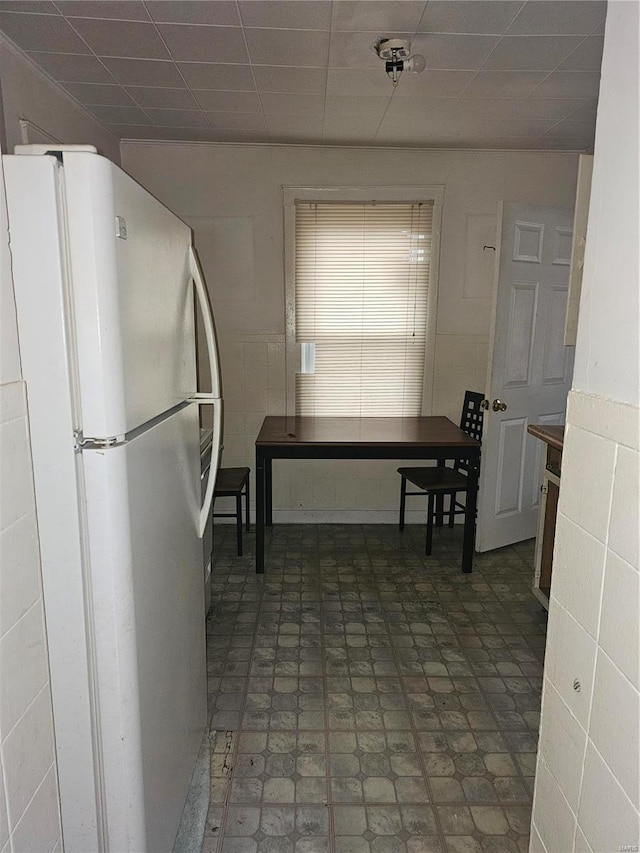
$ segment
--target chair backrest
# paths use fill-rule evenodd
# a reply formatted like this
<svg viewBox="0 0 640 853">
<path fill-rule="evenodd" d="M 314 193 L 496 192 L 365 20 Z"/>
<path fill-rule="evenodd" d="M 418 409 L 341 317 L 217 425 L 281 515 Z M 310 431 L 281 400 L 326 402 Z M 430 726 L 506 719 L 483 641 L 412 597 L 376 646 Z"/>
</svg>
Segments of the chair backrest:
<svg viewBox="0 0 640 853">
<path fill-rule="evenodd" d="M 481 405 L 484 398 L 484 393 L 466 390 L 465 394 L 460 423 L 460 428 L 471 437 L 481 442 L 483 429 L 483 417 L 484 411 Z"/>
</svg>

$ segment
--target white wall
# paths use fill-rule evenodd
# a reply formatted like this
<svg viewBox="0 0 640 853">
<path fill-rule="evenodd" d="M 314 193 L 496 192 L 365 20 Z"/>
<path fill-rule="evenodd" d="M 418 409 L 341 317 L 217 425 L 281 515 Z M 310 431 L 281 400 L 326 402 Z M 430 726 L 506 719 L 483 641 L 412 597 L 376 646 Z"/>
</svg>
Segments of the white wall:
<svg viewBox="0 0 640 853">
<path fill-rule="evenodd" d="M 307 147 L 125 142 L 121 147 L 124 168 L 193 226 L 211 293 L 220 340 L 225 402 L 225 465 L 253 465 L 253 444 L 264 415 L 285 413 L 283 230 L 283 186 L 445 185 L 442 229 L 432 412 L 458 420 L 464 389 L 484 390 L 488 351 L 494 252 L 481 249 L 484 244 L 494 245 L 498 201 L 504 199 L 573 208 L 578 156 L 570 154 L 316 148 Z M 276 519 L 306 520 L 310 509 L 318 520 L 395 521 L 399 482 L 395 463 L 327 463 L 279 461 L 274 478 L 274 505 L 287 512 Z M 235 259 L 223 250 L 225 245 L 234 245 Z M 415 516 L 423 520 L 422 506 Z"/>
<path fill-rule="evenodd" d="M 37 69 L 35 65 L 0 33 L 0 74 L 5 123 L 7 151 L 12 152 L 14 145 L 22 142 L 20 120 L 28 121 L 28 141 L 33 143 L 52 142 L 95 145 L 101 154 L 118 163 L 120 159 L 118 139 L 59 87 Z"/>
<path fill-rule="evenodd" d="M 0 851 L 32 851 L 36 853 L 61 849 L 61 841 L 51 699 L 39 556 L 38 538 L 27 415 L 26 390 L 21 374 L 9 250 L 3 173 L 0 165 L 0 548 Z"/>
<path fill-rule="evenodd" d="M 622 0 L 610 0 L 607 17 L 584 272 L 577 341 L 574 386 L 569 398 L 554 559 L 531 847 L 532 853 L 566 851 L 605 853 L 618 850 L 637 850 L 640 843 L 640 561 L 639 557 L 640 533 L 640 416 L 638 386 L 640 311 L 638 180 L 639 168 L 639 127 L 638 66 L 639 4 Z"/>
</svg>

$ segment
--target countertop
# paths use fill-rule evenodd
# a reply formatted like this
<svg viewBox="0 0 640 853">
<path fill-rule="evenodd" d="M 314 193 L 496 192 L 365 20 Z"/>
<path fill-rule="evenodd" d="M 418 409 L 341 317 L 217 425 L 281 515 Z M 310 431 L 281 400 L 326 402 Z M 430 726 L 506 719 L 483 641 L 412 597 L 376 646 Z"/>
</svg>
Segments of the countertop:
<svg viewBox="0 0 640 853">
<path fill-rule="evenodd" d="M 564 425 L 560 426 L 536 424 L 532 424 L 527 427 L 527 431 L 532 435 L 558 450 L 562 451 L 563 447 L 565 429 Z"/>
</svg>

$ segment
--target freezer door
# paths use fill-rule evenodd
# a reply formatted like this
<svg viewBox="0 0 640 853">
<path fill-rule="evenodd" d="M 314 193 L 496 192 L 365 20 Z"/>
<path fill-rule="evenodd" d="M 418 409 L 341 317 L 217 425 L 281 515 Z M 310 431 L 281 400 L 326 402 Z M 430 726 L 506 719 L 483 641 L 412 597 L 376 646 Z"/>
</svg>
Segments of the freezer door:
<svg viewBox="0 0 640 853">
<path fill-rule="evenodd" d="M 86 488 L 99 710 L 98 730 L 101 734 L 105 822 L 108 836 L 107 850 L 128 853 L 171 851 L 206 723 L 206 687 L 202 545 L 198 537 L 200 502 L 200 470 L 198 408 L 191 404 L 120 447 L 82 452 Z"/>
<path fill-rule="evenodd" d="M 64 192 L 68 223 L 68 250 L 79 379 L 82 428 L 85 436 L 104 438 L 123 435 L 183 401 L 196 391 L 194 312 L 194 296 L 189 253 L 191 241 L 190 228 L 116 165 L 93 153 L 73 152 L 63 155 Z"/>
</svg>

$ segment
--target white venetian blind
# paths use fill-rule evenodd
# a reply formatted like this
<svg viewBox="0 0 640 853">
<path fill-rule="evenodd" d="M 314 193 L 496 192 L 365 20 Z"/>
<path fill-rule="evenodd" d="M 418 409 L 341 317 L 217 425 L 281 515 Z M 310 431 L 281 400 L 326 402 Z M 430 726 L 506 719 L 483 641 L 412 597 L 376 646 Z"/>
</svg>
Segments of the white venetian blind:
<svg viewBox="0 0 640 853">
<path fill-rule="evenodd" d="M 295 237 L 295 323 L 297 343 L 315 345 L 315 371 L 296 375 L 296 412 L 300 415 L 333 416 L 413 416 L 421 414 L 432 238 L 433 202 L 407 203 L 297 203 Z"/>
</svg>

